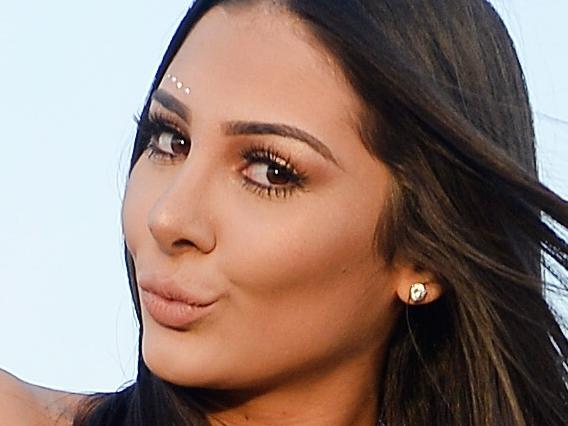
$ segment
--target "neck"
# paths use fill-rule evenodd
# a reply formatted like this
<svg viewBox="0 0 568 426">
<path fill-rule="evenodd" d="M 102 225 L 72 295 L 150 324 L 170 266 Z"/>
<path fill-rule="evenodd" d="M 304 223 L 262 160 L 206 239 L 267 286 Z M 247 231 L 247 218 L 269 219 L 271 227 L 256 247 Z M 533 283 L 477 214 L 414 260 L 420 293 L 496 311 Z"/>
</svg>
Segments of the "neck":
<svg viewBox="0 0 568 426">
<path fill-rule="evenodd" d="M 377 385 L 379 381 L 376 356 L 366 360 L 351 360 L 324 373 L 318 372 L 309 377 L 302 375 L 302 379 L 290 380 L 286 384 L 280 383 L 262 391 L 249 392 L 223 391 L 206 391 L 203 396 L 209 413 L 209 420 L 213 426 L 236 426 L 240 425 L 255 426 L 265 425 L 278 426 L 345 426 L 349 425 L 376 426 L 378 417 L 378 392 Z"/>
</svg>

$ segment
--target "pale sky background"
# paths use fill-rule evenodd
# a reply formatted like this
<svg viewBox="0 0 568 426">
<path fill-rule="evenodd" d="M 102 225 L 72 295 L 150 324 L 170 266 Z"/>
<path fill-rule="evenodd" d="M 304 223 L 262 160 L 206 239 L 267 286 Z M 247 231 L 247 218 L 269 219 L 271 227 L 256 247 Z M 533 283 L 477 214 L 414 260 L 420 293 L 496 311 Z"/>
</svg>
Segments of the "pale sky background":
<svg viewBox="0 0 568 426">
<path fill-rule="evenodd" d="M 83 1 L 60 0 L 4 2 L 0 16 L 0 78 L 4 82 L 0 99 L 2 154 L 0 172 L 0 366 L 32 383 L 73 391 L 113 391 L 135 376 L 137 329 L 122 259 L 120 204 L 135 127 L 133 117 L 141 108 L 156 68 L 172 33 L 189 5 L 189 1 L 111 0 Z M 494 0 L 513 35 L 526 73 L 534 107 L 539 141 L 539 162 L 543 180 L 568 199 L 568 56 L 566 52 L 568 41 L 568 0 Z"/>
</svg>

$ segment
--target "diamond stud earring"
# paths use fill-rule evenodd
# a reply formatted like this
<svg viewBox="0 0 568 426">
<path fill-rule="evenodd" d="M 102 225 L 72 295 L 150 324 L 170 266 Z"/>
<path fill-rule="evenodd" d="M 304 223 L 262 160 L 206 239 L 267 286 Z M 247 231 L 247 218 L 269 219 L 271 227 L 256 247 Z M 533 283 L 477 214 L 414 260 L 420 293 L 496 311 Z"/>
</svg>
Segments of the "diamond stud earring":
<svg viewBox="0 0 568 426">
<path fill-rule="evenodd" d="M 419 303 L 423 301 L 426 297 L 427 293 L 427 290 L 425 284 L 420 282 L 416 282 L 411 285 L 409 293 L 410 300 L 414 303 Z"/>
</svg>

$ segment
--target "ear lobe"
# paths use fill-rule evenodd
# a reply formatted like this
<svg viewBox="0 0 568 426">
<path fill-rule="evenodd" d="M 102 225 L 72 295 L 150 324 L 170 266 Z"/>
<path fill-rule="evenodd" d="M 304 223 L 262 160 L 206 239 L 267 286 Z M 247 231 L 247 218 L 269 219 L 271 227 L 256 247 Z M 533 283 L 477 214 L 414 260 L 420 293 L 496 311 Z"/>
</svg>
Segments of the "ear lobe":
<svg viewBox="0 0 568 426">
<path fill-rule="evenodd" d="M 403 303 L 411 305 L 423 305 L 438 300 L 443 294 L 443 288 L 439 283 L 432 275 L 424 271 L 418 272 L 415 271 L 409 272 L 407 268 L 406 273 L 399 274 L 398 281 L 396 288 L 396 292 L 398 297 Z"/>
</svg>

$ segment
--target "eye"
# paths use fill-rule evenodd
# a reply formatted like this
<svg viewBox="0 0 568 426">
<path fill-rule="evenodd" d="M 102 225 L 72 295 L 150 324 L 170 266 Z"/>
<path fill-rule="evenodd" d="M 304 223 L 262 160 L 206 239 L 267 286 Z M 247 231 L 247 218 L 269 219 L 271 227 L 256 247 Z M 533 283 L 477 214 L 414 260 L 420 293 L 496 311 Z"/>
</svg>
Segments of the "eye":
<svg viewBox="0 0 568 426">
<path fill-rule="evenodd" d="M 141 119 L 138 123 L 138 130 L 141 138 L 145 141 L 148 157 L 157 160 L 170 162 L 184 159 L 188 156 L 191 148 L 191 140 L 182 134 L 173 123 L 160 116 L 154 115 Z"/>
<path fill-rule="evenodd" d="M 172 157 L 179 156 L 188 156 L 190 148 L 190 143 L 186 141 L 184 137 L 176 133 L 169 131 L 162 131 L 152 136 L 149 146 L 165 154 L 171 155 Z"/>
<path fill-rule="evenodd" d="M 279 185 L 284 185 L 288 184 L 294 180 L 294 176 L 292 172 L 284 167 L 275 163 L 271 164 L 263 164 L 261 163 L 252 165 L 246 169 L 245 175 L 252 180 L 259 183 L 264 186 Z"/>
<path fill-rule="evenodd" d="M 246 160 L 248 165 L 242 170 L 243 178 L 243 186 L 260 195 L 271 197 L 286 197 L 290 195 L 298 189 L 305 189 L 306 177 L 305 173 L 298 171 L 291 163 L 289 158 L 286 158 L 280 154 L 272 147 L 257 147 L 248 148 L 242 152 L 242 156 Z"/>
</svg>

